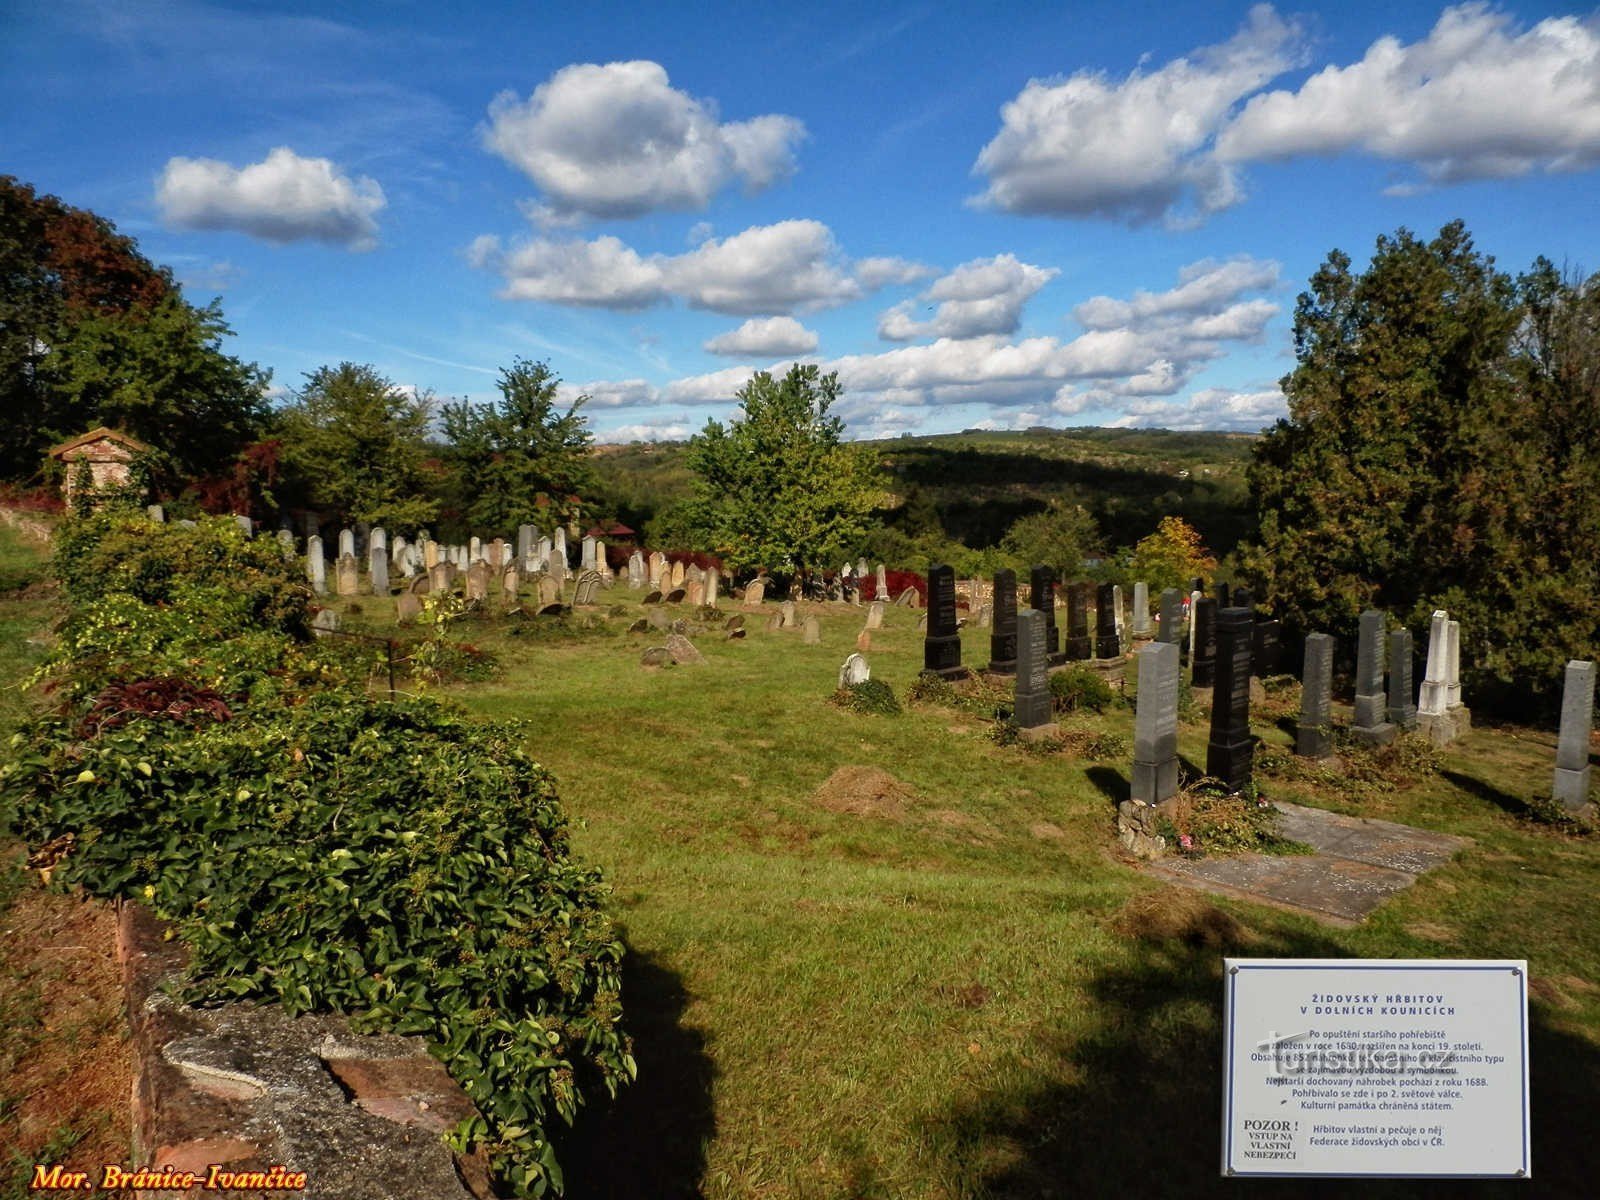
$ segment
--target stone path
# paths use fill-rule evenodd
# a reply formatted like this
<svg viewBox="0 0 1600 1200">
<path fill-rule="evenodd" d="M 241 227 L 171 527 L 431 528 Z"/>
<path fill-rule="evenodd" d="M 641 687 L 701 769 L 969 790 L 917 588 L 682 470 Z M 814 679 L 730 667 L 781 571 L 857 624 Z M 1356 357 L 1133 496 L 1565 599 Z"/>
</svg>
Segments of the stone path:
<svg viewBox="0 0 1600 1200">
<path fill-rule="evenodd" d="M 1384 821 L 1352 817 L 1280 802 L 1279 832 L 1286 837 L 1315 847 L 1316 854 L 1291 856 L 1251 854 L 1214 858 L 1165 858 L 1150 864 L 1150 873 L 1187 886 L 1305 912 L 1329 924 L 1348 927 L 1359 922 L 1392 895 L 1414 883 L 1423 874 L 1447 862 L 1471 840 Z"/>
</svg>

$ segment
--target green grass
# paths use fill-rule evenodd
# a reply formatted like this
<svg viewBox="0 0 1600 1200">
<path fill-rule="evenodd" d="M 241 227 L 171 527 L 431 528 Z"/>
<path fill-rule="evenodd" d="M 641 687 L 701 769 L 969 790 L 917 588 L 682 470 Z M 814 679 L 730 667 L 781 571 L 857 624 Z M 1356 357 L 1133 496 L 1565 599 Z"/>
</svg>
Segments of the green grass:
<svg viewBox="0 0 1600 1200">
<path fill-rule="evenodd" d="M 1351 930 L 1328 929 L 1303 916 L 1222 900 L 1219 938 L 1205 922 L 1169 939 L 1124 934 L 1124 906 L 1154 885 L 1114 857 L 1114 802 L 1126 793 L 1127 763 L 1091 763 L 991 744 L 979 716 L 920 706 L 900 716 L 854 715 L 827 702 L 863 611 L 821 606 L 822 647 L 752 617 L 746 641 L 699 635 L 706 664 L 647 672 L 637 656 L 661 635 L 622 633 L 634 610 L 586 640 L 511 638 L 502 624 L 463 622 L 458 635 L 502 656 L 501 678 L 446 690 L 477 713 L 527 720 L 529 745 L 555 773 L 569 809 L 583 821 L 578 850 L 605 868 L 631 952 L 625 999 L 641 1080 L 609 1116 L 588 1116 L 566 1149 L 572 1196 L 936 1197 L 1233 1195 L 1217 1176 L 1222 955 L 1528 958 L 1533 985 L 1534 1160 L 1540 1195 L 1588 1195 L 1595 1080 L 1600 1077 L 1600 838 L 1576 839 L 1523 819 L 1518 796 L 1548 783 L 1554 738 L 1526 730 L 1476 730 L 1446 756 L 1444 772 L 1354 804 L 1305 785 L 1262 780 L 1266 793 L 1466 835 L 1474 846 Z M 881 767 L 912 790 L 897 818 L 829 811 L 811 796 L 841 766 Z M 902 697 L 922 661 L 915 612 L 892 609 L 867 658 Z M 1073 724 L 1131 734 L 1132 712 L 1117 706 Z M 1179 748 L 1189 762 L 1204 762 L 1206 727 L 1185 724 Z M 987 658 L 986 637 L 974 629 L 964 639 L 968 664 Z M 1416 1185 L 1374 1185 L 1371 1195 L 1428 1195 Z M 1256 730 L 1275 746 L 1290 738 L 1268 718 Z"/>
</svg>

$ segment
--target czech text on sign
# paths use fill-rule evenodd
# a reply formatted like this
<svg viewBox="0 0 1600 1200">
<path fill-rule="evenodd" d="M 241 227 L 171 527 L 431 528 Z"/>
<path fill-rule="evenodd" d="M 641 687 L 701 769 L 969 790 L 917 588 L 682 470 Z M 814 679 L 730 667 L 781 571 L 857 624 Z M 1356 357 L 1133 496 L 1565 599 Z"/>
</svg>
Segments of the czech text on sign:
<svg viewBox="0 0 1600 1200">
<path fill-rule="evenodd" d="M 1223 1172 L 1227 1176 L 1351 1176 L 1527 1179 L 1530 1170 L 1525 961 L 1228 959 L 1226 963 Z"/>
</svg>

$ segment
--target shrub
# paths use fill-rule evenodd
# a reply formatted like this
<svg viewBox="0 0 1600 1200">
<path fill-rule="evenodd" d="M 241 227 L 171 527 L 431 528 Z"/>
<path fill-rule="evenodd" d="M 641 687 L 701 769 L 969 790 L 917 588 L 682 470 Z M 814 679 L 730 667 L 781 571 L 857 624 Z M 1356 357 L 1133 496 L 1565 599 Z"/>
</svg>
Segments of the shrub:
<svg viewBox="0 0 1600 1200">
<path fill-rule="evenodd" d="M 1049 675 L 1049 683 L 1053 706 L 1058 712 L 1086 711 L 1100 713 L 1116 701 L 1116 692 L 1092 669 L 1075 666 Z"/>
<path fill-rule="evenodd" d="M 833 702 L 849 711 L 863 714 L 898 715 L 902 710 L 891 687 L 881 679 L 869 679 L 849 685 L 835 691 Z"/>
<path fill-rule="evenodd" d="M 955 688 L 949 681 L 933 672 L 922 672 L 910 685 L 906 694 L 906 704 L 926 703 L 952 707 L 958 704 L 959 698 Z"/>
<path fill-rule="evenodd" d="M 1275 830 L 1277 811 L 1265 800 L 1251 794 L 1220 794 L 1218 781 L 1202 779 L 1164 804 L 1165 814 L 1160 833 L 1183 853 L 1197 855 L 1213 853 L 1263 852 L 1285 854 L 1312 853 L 1310 847 L 1283 837 Z"/>
</svg>

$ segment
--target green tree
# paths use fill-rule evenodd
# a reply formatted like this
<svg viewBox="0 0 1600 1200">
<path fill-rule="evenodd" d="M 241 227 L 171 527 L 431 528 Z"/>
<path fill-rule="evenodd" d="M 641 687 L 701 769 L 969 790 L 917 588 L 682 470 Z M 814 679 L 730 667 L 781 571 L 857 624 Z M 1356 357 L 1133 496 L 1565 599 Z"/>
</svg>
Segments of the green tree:
<svg viewBox="0 0 1600 1200">
<path fill-rule="evenodd" d="M 306 376 L 306 382 L 279 416 L 282 459 L 304 503 L 313 508 L 333 510 L 339 518 L 384 525 L 394 531 L 411 532 L 433 520 L 440 503 L 427 494 L 433 481 L 427 470 L 425 437 L 432 407 L 430 395 L 414 395 L 398 387 L 371 366 L 344 362 L 335 367 L 323 367 Z"/>
<path fill-rule="evenodd" d="M 502 399 L 477 405 L 465 400 L 445 404 L 441 409 L 442 428 L 452 451 L 453 497 L 457 509 L 472 529 L 507 531 L 534 518 L 540 494 L 548 497 L 551 515 L 563 520 L 579 517 L 577 500 L 590 496 L 596 484 L 591 460 L 593 439 L 581 410 L 588 397 L 580 397 L 563 410 L 555 400 L 560 381 L 546 363 L 517 359 L 510 368 L 502 370 L 497 384 Z"/>
<path fill-rule="evenodd" d="M 1081 573 L 1085 558 L 1098 554 L 1101 547 L 1101 537 L 1094 518 L 1083 506 L 1052 498 L 1045 510 L 1016 519 L 1001 542 L 1001 550 L 1015 570 L 1028 570 L 1034 565 L 1046 565 L 1056 570 L 1060 579 L 1071 579 Z"/>
<path fill-rule="evenodd" d="M 690 443 L 688 461 L 696 476 L 691 522 L 711 549 L 735 570 L 765 567 L 782 577 L 825 566 L 860 550 L 873 510 L 882 502 L 875 464 L 864 449 L 842 442 L 843 420 L 829 412 L 842 392 L 835 372 L 823 376 L 815 365 L 795 365 L 780 380 L 760 371 L 737 394 L 742 412 L 726 426 L 713 420 Z"/>
<path fill-rule="evenodd" d="M 1217 565 L 1215 558 L 1208 554 L 1203 546 L 1200 533 L 1180 517 L 1166 517 L 1160 521 L 1155 531 L 1137 543 L 1129 555 L 1127 569 L 1132 578 L 1147 581 L 1153 594 L 1168 588 L 1181 588 L 1186 592 L 1192 580 L 1197 577 L 1209 580 Z"/>
<path fill-rule="evenodd" d="M 1462 667 L 1469 686 L 1492 705 L 1514 694 L 1550 697 L 1559 685 L 1561 662 L 1590 653 L 1600 630 L 1594 600 L 1600 548 L 1591 449 L 1600 435 L 1600 406 L 1581 398 L 1585 368 L 1555 369 L 1594 353 L 1577 347 L 1592 297 L 1561 285 L 1542 267 L 1515 282 L 1475 248 L 1460 221 L 1425 243 L 1406 231 L 1381 239 L 1366 272 L 1354 273 L 1347 255 L 1332 253 L 1298 301 L 1295 324 L 1296 369 L 1282 381 L 1291 413 L 1261 440 L 1249 477 L 1259 530 L 1239 551 L 1240 566 L 1262 597 L 1303 630 L 1321 629 L 1349 639 L 1364 607 L 1385 608 L 1421 634 L 1434 607 L 1446 608 L 1463 623 Z"/>
<path fill-rule="evenodd" d="M 266 414 L 264 395 L 268 373 L 221 352 L 222 339 L 230 333 L 216 304 L 200 310 L 186 303 L 169 272 L 146 259 L 108 220 L 44 195 L 10 176 L 0 176 L 0 413 L 0 476 L 25 479 L 39 470 L 48 446 L 99 425 L 121 427 L 160 452 L 149 465 L 158 483 L 172 488 L 178 477 L 222 470 L 256 435 Z"/>
</svg>

